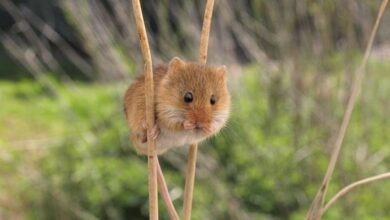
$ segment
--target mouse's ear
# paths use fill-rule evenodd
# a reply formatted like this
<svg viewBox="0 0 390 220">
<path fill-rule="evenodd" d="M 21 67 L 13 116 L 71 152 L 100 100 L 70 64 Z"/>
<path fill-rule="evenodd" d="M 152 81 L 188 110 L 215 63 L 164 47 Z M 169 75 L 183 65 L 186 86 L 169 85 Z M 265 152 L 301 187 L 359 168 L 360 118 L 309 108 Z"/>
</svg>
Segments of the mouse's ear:
<svg viewBox="0 0 390 220">
<path fill-rule="evenodd" d="M 181 68 L 185 66 L 185 62 L 179 58 L 178 57 L 174 57 L 169 63 L 168 68 L 171 70 L 177 69 Z"/>
<path fill-rule="evenodd" d="M 216 72 L 220 75 L 221 75 L 225 76 L 227 73 L 227 68 L 224 64 L 223 66 L 220 66 L 216 68 Z"/>
</svg>

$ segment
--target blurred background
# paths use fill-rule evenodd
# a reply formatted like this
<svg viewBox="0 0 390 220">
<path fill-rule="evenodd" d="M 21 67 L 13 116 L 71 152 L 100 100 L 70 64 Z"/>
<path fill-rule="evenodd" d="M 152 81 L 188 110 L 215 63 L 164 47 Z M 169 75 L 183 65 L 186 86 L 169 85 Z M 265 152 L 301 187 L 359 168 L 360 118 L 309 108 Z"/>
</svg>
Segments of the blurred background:
<svg viewBox="0 0 390 220">
<path fill-rule="evenodd" d="M 126 89 L 143 66 L 130 0 L 0 0 L 0 220 L 36 219 L 85 220 L 108 219 L 113 220 L 136 219 L 148 219 L 147 159 L 136 154 L 128 140 L 128 131 L 123 110 L 123 96 Z M 347 101 L 356 69 L 360 62 L 381 1 L 377 0 L 332 0 L 326 1 L 304 0 L 247 0 L 243 1 L 216 0 L 210 38 L 208 64 L 228 66 L 230 89 L 233 98 L 232 117 L 227 127 L 219 136 L 200 145 L 193 208 L 193 219 L 205 220 L 226 219 L 303 219 L 322 180 Z M 339 161 L 328 192 L 328 199 L 342 187 L 359 179 L 390 170 L 390 14 L 388 9 L 379 28 L 370 59 L 364 84 L 348 130 Z M 167 62 L 174 56 L 193 61 L 197 60 L 201 26 L 205 1 L 146 0 L 142 3 L 154 64 Z M 325 214 L 324 219 L 390 219 L 390 181 L 383 181 L 359 188 L 340 200 Z M 160 158 L 175 206 L 181 211 L 187 148 L 171 150 Z M 160 203 L 160 219 L 169 219 L 161 202 Z"/>
</svg>

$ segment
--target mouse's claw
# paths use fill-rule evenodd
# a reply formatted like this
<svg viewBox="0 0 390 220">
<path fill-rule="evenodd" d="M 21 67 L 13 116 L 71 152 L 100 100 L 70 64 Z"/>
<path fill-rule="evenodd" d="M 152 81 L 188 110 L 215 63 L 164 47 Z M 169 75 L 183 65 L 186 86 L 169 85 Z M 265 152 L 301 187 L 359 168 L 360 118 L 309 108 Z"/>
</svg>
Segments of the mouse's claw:
<svg viewBox="0 0 390 220">
<path fill-rule="evenodd" d="M 141 124 L 142 128 L 146 130 L 147 129 L 147 125 L 146 120 L 143 120 Z"/>
<path fill-rule="evenodd" d="M 190 121 L 186 120 L 183 122 L 183 126 L 185 130 L 190 130 L 195 129 L 196 125 L 195 127 L 195 124 Z"/>
<path fill-rule="evenodd" d="M 160 134 L 160 130 L 158 126 L 156 124 L 152 129 L 149 135 L 150 139 L 151 139 L 155 140 L 159 135 Z"/>
</svg>

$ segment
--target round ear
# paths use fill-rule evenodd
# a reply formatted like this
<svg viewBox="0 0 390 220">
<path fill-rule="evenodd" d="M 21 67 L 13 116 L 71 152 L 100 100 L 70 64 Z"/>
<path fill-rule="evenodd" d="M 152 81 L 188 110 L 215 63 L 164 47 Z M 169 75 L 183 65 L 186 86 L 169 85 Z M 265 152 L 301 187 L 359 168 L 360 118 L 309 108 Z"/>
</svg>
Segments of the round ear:
<svg viewBox="0 0 390 220">
<path fill-rule="evenodd" d="M 185 62 L 179 58 L 177 57 L 175 57 L 169 62 L 168 69 L 172 70 L 181 68 L 185 66 Z"/>
<path fill-rule="evenodd" d="M 227 73 L 227 68 L 224 64 L 223 66 L 220 66 L 216 68 L 216 72 L 220 75 L 225 76 Z"/>
</svg>

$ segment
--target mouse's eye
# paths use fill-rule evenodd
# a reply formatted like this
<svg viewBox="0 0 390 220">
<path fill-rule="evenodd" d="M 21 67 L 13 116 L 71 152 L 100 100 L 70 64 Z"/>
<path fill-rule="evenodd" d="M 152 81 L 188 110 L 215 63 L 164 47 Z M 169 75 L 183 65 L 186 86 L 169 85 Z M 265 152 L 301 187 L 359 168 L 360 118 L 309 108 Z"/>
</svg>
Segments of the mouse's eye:
<svg viewBox="0 0 390 220">
<path fill-rule="evenodd" d="M 187 103 L 191 103 L 193 100 L 193 96 L 191 92 L 187 92 L 184 96 L 184 101 Z"/>
<path fill-rule="evenodd" d="M 211 106 L 212 105 L 214 105 L 216 103 L 217 99 L 215 96 L 216 95 L 212 95 L 210 99 Z"/>
</svg>

